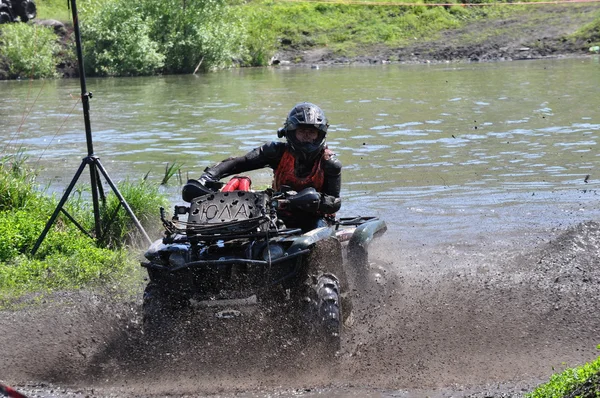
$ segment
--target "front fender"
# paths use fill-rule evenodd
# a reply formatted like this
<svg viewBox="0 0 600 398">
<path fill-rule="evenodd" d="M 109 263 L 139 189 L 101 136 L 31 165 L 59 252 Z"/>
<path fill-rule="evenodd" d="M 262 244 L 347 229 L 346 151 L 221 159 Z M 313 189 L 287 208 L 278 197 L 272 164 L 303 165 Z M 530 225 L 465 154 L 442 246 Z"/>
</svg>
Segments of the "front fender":
<svg viewBox="0 0 600 398">
<path fill-rule="evenodd" d="M 349 246 L 363 246 L 366 248 L 374 238 L 381 235 L 387 231 L 387 226 L 385 221 L 376 219 L 362 224 L 357 227 L 349 241 Z"/>
<path fill-rule="evenodd" d="M 335 227 L 319 227 L 293 239 L 293 243 L 288 250 L 288 254 L 293 254 L 299 251 L 307 249 L 314 244 L 319 241 L 330 237 L 335 235 Z"/>
<path fill-rule="evenodd" d="M 357 226 L 351 237 L 348 244 L 348 256 L 350 261 L 360 268 L 368 268 L 368 248 L 372 240 L 386 232 L 387 228 L 385 221 L 376 219 Z"/>
</svg>

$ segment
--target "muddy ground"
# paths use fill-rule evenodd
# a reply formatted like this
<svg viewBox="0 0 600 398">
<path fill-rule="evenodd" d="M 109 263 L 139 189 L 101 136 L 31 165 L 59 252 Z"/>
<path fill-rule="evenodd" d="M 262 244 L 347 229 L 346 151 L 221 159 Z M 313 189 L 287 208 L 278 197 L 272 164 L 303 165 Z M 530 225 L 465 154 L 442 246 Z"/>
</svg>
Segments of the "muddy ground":
<svg viewBox="0 0 600 398">
<path fill-rule="evenodd" d="M 549 58 L 573 57 L 590 55 L 589 48 L 600 43 L 600 32 L 591 33 L 586 39 L 572 40 L 569 36 L 598 17 L 600 7 L 599 3 L 573 4 L 534 5 L 516 15 L 469 24 L 462 28 L 446 30 L 439 35 L 428 39 L 419 39 L 402 47 L 372 46 L 360 48 L 355 56 L 342 56 L 327 48 L 294 48 L 290 46 L 282 49 L 274 56 L 275 63 L 285 64 L 316 65 L 366 63 L 373 64 L 392 63 L 470 62 L 504 61 Z"/>
<path fill-rule="evenodd" d="M 596 346 L 600 341 L 600 223 L 591 221 L 558 231 L 529 231 L 527 240 L 517 231 L 508 239 L 492 237 L 474 242 L 406 247 L 398 231 L 390 231 L 373 250 L 375 283 L 355 292 L 354 324 L 345 329 L 342 350 L 337 358 L 329 358 L 320 350 L 308 350 L 293 321 L 261 307 L 251 307 L 238 319 L 216 319 L 209 310 L 196 309 L 169 338 L 159 344 L 141 335 L 140 297 L 127 301 L 111 299 L 109 294 L 85 292 L 58 295 L 41 305 L 22 310 L 0 313 L 0 381 L 14 386 L 33 397 L 210 397 L 313 397 L 317 396 L 340 397 L 519 397 L 555 372 L 598 358 Z"/>
</svg>

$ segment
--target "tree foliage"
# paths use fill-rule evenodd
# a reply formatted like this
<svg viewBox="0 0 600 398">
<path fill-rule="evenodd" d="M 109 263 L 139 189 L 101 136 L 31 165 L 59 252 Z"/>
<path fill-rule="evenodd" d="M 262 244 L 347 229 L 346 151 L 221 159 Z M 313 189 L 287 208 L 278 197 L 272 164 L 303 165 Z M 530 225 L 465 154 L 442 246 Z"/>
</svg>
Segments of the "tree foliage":
<svg viewBox="0 0 600 398">
<path fill-rule="evenodd" d="M 595 360 L 578 367 L 566 369 L 564 372 L 552 375 L 548 382 L 539 386 L 533 391 L 525 395 L 525 398 L 568 398 L 572 397 L 589 398 L 597 398 L 600 394 L 600 357 Z M 600 349 L 600 344 L 596 347 Z"/>
</svg>

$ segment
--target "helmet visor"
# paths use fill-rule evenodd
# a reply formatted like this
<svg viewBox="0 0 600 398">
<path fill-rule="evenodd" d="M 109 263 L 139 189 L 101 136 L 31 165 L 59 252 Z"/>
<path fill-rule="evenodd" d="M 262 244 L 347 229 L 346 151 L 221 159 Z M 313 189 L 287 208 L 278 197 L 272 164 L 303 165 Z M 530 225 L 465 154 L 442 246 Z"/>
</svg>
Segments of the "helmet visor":
<svg viewBox="0 0 600 398">
<path fill-rule="evenodd" d="M 295 130 L 294 135 L 295 133 L 295 138 L 297 142 L 302 144 L 306 143 L 307 144 L 311 144 L 318 143 L 320 137 L 319 130 L 315 126 L 309 125 L 299 125 Z"/>
</svg>

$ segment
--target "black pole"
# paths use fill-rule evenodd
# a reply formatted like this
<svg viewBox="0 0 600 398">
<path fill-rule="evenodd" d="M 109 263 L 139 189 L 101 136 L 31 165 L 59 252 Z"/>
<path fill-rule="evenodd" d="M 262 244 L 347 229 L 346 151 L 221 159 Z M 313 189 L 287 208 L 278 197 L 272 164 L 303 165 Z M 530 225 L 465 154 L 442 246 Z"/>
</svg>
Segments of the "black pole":
<svg viewBox="0 0 600 398">
<path fill-rule="evenodd" d="M 99 158 L 94 154 L 89 109 L 89 101 L 92 97 L 92 93 L 87 91 L 86 85 L 84 64 L 77 10 L 76 0 L 70 0 L 73 21 L 79 70 L 81 93 L 88 155 L 83 160 L 75 175 L 35 244 L 32 250 L 34 256 L 61 210 L 64 212 L 63 207 L 84 169 L 87 164 L 90 168 L 90 175 L 94 216 L 95 230 L 95 238 L 98 239 L 102 236 L 99 203 L 99 189 L 101 189 L 101 185 L 99 181 L 99 170 L 103 174 L 109 185 L 136 226 L 151 245 L 152 241 L 116 186 L 110 179 L 108 174 L 100 162 Z"/>
<path fill-rule="evenodd" d="M 79 71 L 81 94 L 83 109 L 85 129 L 88 157 L 94 157 L 93 143 L 92 136 L 89 109 L 89 100 L 93 94 L 87 92 L 86 84 L 84 63 L 78 17 L 77 5 L 76 0 L 71 0 L 72 16 L 73 20 Z M 101 237 L 101 228 L 98 197 L 97 170 L 94 163 L 90 162 L 90 173 L 95 229 L 96 237 Z"/>
</svg>

